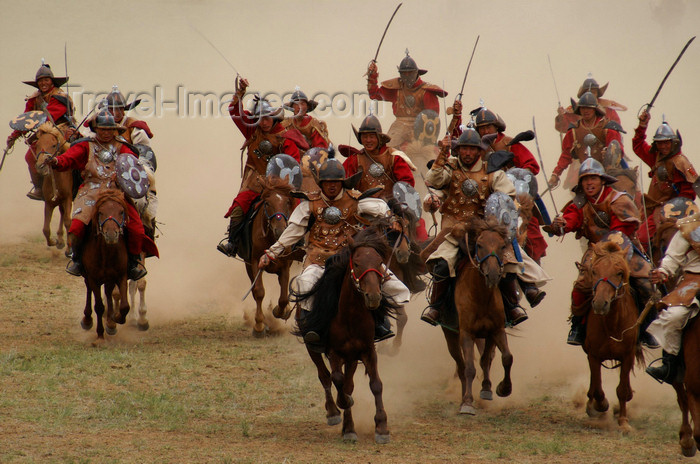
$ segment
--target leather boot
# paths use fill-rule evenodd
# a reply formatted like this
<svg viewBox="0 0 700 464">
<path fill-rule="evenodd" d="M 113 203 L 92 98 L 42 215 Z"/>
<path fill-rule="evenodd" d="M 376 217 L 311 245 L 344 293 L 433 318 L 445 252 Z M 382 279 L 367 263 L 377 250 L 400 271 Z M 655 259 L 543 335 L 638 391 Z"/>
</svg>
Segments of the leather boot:
<svg viewBox="0 0 700 464">
<path fill-rule="evenodd" d="M 430 300 L 430 304 L 427 310 L 421 316 L 421 320 L 428 323 L 433 326 L 437 326 L 441 316 L 441 310 L 444 303 L 445 295 L 450 285 L 449 274 L 449 268 L 447 262 L 443 259 L 438 259 L 432 267 L 431 273 L 433 278 L 433 282 Z"/>
<path fill-rule="evenodd" d="M 230 224 L 229 224 L 226 237 L 217 245 L 217 250 L 229 257 L 235 257 L 237 252 L 237 247 L 235 243 L 236 235 L 236 230 L 243 220 L 245 215 L 241 207 L 236 206 L 233 210 L 230 216 Z"/>
<path fill-rule="evenodd" d="M 499 288 L 501 292 L 503 301 L 506 320 L 506 326 L 510 326 L 513 327 L 528 319 L 528 316 L 524 310 L 519 306 L 518 301 L 519 297 L 517 287 L 517 280 L 514 274 L 509 273 L 504 276 L 499 283 Z"/>
<path fill-rule="evenodd" d="M 71 259 L 68 263 L 66 267 L 66 272 L 71 275 L 80 277 L 82 274 L 82 266 L 81 262 L 82 250 L 82 240 L 79 240 L 74 234 L 68 233 L 68 243 L 70 244 L 72 251 Z"/>
<path fill-rule="evenodd" d="M 136 281 L 146 276 L 147 271 L 141 261 L 141 255 L 133 255 L 129 254 L 128 258 L 127 273 L 127 277 L 131 280 Z"/>
<path fill-rule="evenodd" d="M 518 281 L 528 302 L 532 308 L 536 307 L 544 298 L 546 296 L 546 292 L 542 291 L 533 284 L 528 282 L 523 281 L 522 279 L 518 279 Z"/>
<path fill-rule="evenodd" d="M 656 319 L 657 315 L 655 308 L 652 308 L 647 314 L 645 318 L 640 325 L 638 337 L 639 343 L 651 349 L 655 349 L 660 347 L 658 341 L 650 334 L 646 330 L 651 323 Z M 636 295 L 635 299 L 639 313 L 643 311 L 647 300 L 651 297 L 651 284 L 648 279 L 630 278 L 630 282 L 636 291 Z"/>
<path fill-rule="evenodd" d="M 656 380 L 661 383 L 665 382 L 671 384 L 676 379 L 678 371 L 679 356 L 671 354 L 663 350 L 662 355 L 662 365 L 658 367 L 652 367 L 650 366 L 646 368 L 646 373 L 653 377 Z"/>
<path fill-rule="evenodd" d="M 583 324 L 583 317 L 579 316 L 572 316 L 571 321 L 571 328 L 567 340 L 567 344 L 575 346 L 582 346 L 585 340 L 586 330 L 585 324 Z"/>
<path fill-rule="evenodd" d="M 376 320 L 378 319 L 375 315 L 375 328 L 374 339 L 375 343 L 388 339 L 395 336 L 391 329 L 391 324 L 388 317 L 386 316 L 380 321 Z"/>
<path fill-rule="evenodd" d="M 42 187 L 42 177 L 37 173 L 30 170 L 30 174 L 33 187 L 27 194 L 27 197 L 34 200 L 42 201 L 44 200 L 43 196 Z"/>
<path fill-rule="evenodd" d="M 319 353 L 325 353 L 325 345 L 322 341 L 321 336 L 317 332 L 313 331 L 307 331 L 303 336 L 304 343 L 305 343 L 309 350 Z M 299 307 L 296 317 L 297 321 L 297 326 L 302 333 L 305 329 L 304 326 L 304 322 L 307 317 L 311 312 Z"/>
</svg>

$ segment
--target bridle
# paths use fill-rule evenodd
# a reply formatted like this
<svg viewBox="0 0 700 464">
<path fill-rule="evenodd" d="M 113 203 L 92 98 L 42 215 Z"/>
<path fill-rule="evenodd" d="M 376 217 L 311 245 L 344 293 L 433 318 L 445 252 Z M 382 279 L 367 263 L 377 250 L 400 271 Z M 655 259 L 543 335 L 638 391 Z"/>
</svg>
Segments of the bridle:
<svg viewBox="0 0 700 464">
<path fill-rule="evenodd" d="M 598 280 L 593 286 L 593 293 L 595 293 L 597 288 L 599 284 L 603 282 L 608 284 L 613 287 L 615 291 L 614 295 L 610 302 L 614 301 L 620 298 L 623 294 L 624 288 L 627 283 L 622 280 L 619 284 L 615 284 L 606 277 Z"/>
<path fill-rule="evenodd" d="M 263 213 L 267 220 L 267 224 L 263 229 L 263 236 L 267 237 L 268 232 L 270 228 L 271 220 L 276 219 L 276 220 L 283 219 L 285 228 L 287 227 L 288 223 L 288 219 L 287 215 L 283 212 L 277 211 L 271 214 L 268 213 L 268 204 L 267 200 L 263 200 Z"/>
<path fill-rule="evenodd" d="M 366 292 L 361 289 L 361 281 L 367 274 L 371 273 L 375 273 L 379 275 L 381 280 L 382 284 L 390 279 L 388 273 L 383 272 L 375 268 L 369 268 L 362 272 L 360 276 L 357 277 L 353 263 L 352 254 L 351 254 L 349 262 L 350 274 L 351 279 L 356 289 L 361 295 L 366 296 L 368 292 Z"/>
<path fill-rule="evenodd" d="M 473 256 L 468 247 L 469 239 L 469 234 L 467 233 L 465 237 L 465 241 L 467 244 L 467 253 L 469 257 L 471 262 L 479 271 L 482 276 L 487 277 L 487 274 L 482 270 L 481 264 L 491 257 L 496 258 L 497 262 L 499 266 L 499 273 L 503 275 L 504 265 L 502 259 L 493 251 L 486 255 L 482 257 L 478 257 L 478 250 L 476 242 L 475 244 Z"/>
<path fill-rule="evenodd" d="M 119 229 L 119 233 L 121 236 L 124 232 L 124 228 L 126 221 L 126 214 L 120 223 L 117 219 L 110 215 L 102 221 L 98 223 L 98 233 L 104 236 L 103 227 L 108 221 L 112 221 L 116 223 Z"/>
</svg>

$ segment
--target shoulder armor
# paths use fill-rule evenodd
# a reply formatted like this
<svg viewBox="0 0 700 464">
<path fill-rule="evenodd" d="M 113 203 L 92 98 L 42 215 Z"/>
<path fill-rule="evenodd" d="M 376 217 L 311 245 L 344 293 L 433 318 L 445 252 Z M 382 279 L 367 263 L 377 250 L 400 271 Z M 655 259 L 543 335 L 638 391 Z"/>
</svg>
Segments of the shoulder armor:
<svg viewBox="0 0 700 464">
<path fill-rule="evenodd" d="M 383 190 L 383 187 L 374 187 L 365 191 L 360 194 L 356 191 L 354 190 L 348 191 L 348 194 L 353 198 L 359 201 L 360 200 L 370 197 Z M 359 196 L 355 197 L 349 192 L 356 192 Z"/>
<path fill-rule="evenodd" d="M 438 86 L 430 83 L 424 82 L 421 86 L 421 88 L 425 89 L 426 91 L 434 94 L 439 97 L 445 97 L 449 94 L 447 92 Z"/>
<path fill-rule="evenodd" d="M 397 90 L 401 88 L 399 78 L 395 78 L 381 82 L 381 86 L 388 89 Z"/>
<path fill-rule="evenodd" d="M 587 202 L 585 195 L 583 192 L 578 192 L 574 197 L 572 201 L 577 208 L 582 209 L 583 207 Z"/>
<path fill-rule="evenodd" d="M 506 140 L 506 146 L 511 146 L 517 143 L 534 140 L 535 135 L 532 130 L 527 130 L 517 134 L 514 138 L 510 138 L 506 136 L 503 140 Z"/>
<path fill-rule="evenodd" d="M 572 122 L 572 124 L 571 122 L 567 128 L 567 131 L 574 129 L 578 127 L 578 124 Z"/>
<path fill-rule="evenodd" d="M 620 124 L 615 121 L 610 120 L 605 124 L 604 128 L 607 129 L 611 129 L 616 131 L 622 133 L 626 134 L 626 132 L 622 127 Z"/>
</svg>

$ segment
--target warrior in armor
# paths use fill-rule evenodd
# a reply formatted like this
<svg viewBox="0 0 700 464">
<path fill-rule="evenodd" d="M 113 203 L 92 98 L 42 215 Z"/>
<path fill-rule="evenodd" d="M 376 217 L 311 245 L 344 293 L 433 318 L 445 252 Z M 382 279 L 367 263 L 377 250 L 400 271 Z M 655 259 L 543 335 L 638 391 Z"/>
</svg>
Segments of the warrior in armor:
<svg viewBox="0 0 700 464">
<path fill-rule="evenodd" d="M 396 121 L 391 125 L 388 134 L 392 148 L 403 148 L 413 140 L 414 123 L 417 115 L 424 110 L 432 110 L 439 114 L 439 104 L 438 97 L 445 97 L 448 93 L 436 85 L 425 82 L 419 77 L 428 71 L 419 69 L 415 61 L 411 58 L 406 49 L 406 56 L 400 63 L 398 69 L 400 77 L 385 81 L 378 85 L 378 69 L 375 61 L 370 62 L 367 73 L 367 87 L 370 99 L 391 102 Z"/>
<path fill-rule="evenodd" d="M 448 135 L 440 143 L 440 153 L 428 172 L 426 179 L 434 188 L 446 188 L 447 194 L 443 202 L 435 199 L 431 206 L 440 211 L 442 218 L 442 229 L 450 228 L 474 215 L 483 217 L 486 200 L 493 192 L 501 192 L 511 197 L 515 195 L 515 188 L 502 169 L 487 173 L 487 165 L 482 158 L 485 151 L 482 145 L 481 138 L 476 130 L 468 128 L 460 136 L 454 148 L 456 156 L 449 158 L 451 141 Z M 545 296 L 545 292 L 538 288 L 551 278 L 522 250 L 522 264 L 515 259 L 515 253 L 511 250 L 506 260 L 504 268 L 506 275 L 501 281 L 500 285 L 503 296 L 507 320 L 512 326 L 526 320 L 528 316 L 522 308 L 518 306 L 518 296 L 517 283 L 519 282 L 531 307 L 537 306 Z M 458 241 L 448 234 L 438 248 L 426 261 L 433 278 L 433 290 L 431 296 L 429 310 L 422 315 L 421 319 L 436 326 L 441 316 L 441 301 L 450 284 L 449 279 L 456 276 L 456 268 L 459 252 Z"/>
<path fill-rule="evenodd" d="M 74 109 L 72 101 L 69 96 L 59 88 L 68 81 L 68 77 L 55 77 L 49 65 L 43 63 L 42 59 L 42 64 L 38 70 L 33 81 L 23 81 L 28 85 L 34 87 L 38 90 L 26 98 L 25 112 L 34 111 L 41 111 L 47 114 L 49 118 L 59 129 L 68 141 L 73 134 L 75 122 L 73 118 Z M 31 199 L 43 201 L 42 186 L 42 177 L 36 170 L 36 156 L 32 144 L 25 156 L 33 187 L 26 195 Z M 15 129 L 6 140 L 8 149 L 12 147 L 17 139 L 22 133 Z"/>
<path fill-rule="evenodd" d="M 391 213 L 384 199 L 364 197 L 356 191 L 350 189 L 351 179 L 347 178 L 342 164 L 334 158 L 329 158 L 319 169 L 318 181 L 321 191 L 309 194 L 293 212 L 289 219 L 289 224 L 276 243 L 271 246 L 260 258 L 259 267 L 263 268 L 283 253 L 285 249 L 297 243 L 308 232 L 309 233 L 303 272 L 294 279 L 295 294 L 308 292 L 323 274 L 326 260 L 347 245 L 348 237 L 352 237 L 361 225 L 359 216 L 366 216 L 380 218 L 386 217 Z M 404 305 L 409 301 L 410 293 L 407 287 L 388 269 L 382 269 L 386 274 L 387 278 L 382 287 L 383 292 L 398 305 Z M 383 340 L 393 336 L 388 321 L 377 321 L 375 339 Z M 323 350 L 320 335 L 314 332 L 308 332 L 303 339 L 311 348 Z M 305 300 L 300 303 L 298 318 L 303 319 L 311 307 L 311 300 Z"/>
<path fill-rule="evenodd" d="M 655 337 L 663 349 L 662 356 L 662 365 L 658 367 L 647 367 L 646 372 L 660 382 L 672 383 L 677 378 L 683 329 L 697 308 L 697 290 L 700 285 L 700 220 L 700 214 L 696 214 L 679 220 L 676 225 L 679 231 L 673 237 L 659 268 L 652 271 L 651 280 L 655 283 L 662 283 L 678 273 L 683 273 L 675 289 L 663 298 L 660 303 L 665 308 L 659 312 L 658 318 L 649 325 L 647 331 Z"/>
<path fill-rule="evenodd" d="M 585 316 L 590 306 L 593 284 L 590 280 L 590 267 L 593 254 L 593 245 L 615 231 L 625 234 L 621 241 L 628 239 L 630 249 L 630 283 L 637 293 L 637 300 L 640 313 L 652 292 L 652 286 L 649 280 L 650 263 L 634 243 L 636 232 L 640 223 L 639 212 L 633 200 L 627 193 L 614 190 L 610 185 L 615 183 L 617 179 L 605 173 L 603 165 L 592 157 L 583 162 L 579 170 L 578 183 L 573 189 L 575 196 L 562 210 L 563 214 L 555 217 L 551 225 L 543 227 L 549 233 L 560 236 L 570 232 L 576 232 L 576 238 L 585 237 L 588 241 L 588 247 L 584 253 L 579 268 L 579 275 L 574 284 L 572 292 L 572 306 L 571 329 L 566 342 L 571 345 L 582 345 L 585 339 Z M 643 328 L 640 332 L 640 342 L 650 347 L 657 346 L 655 340 L 644 331 L 653 318 L 651 314 L 643 324 Z"/>
<path fill-rule="evenodd" d="M 265 177 L 266 173 L 267 163 L 272 156 L 283 153 L 291 156 L 300 163 L 300 149 L 305 150 L 309 148 L 302 134 L 294 128 L 287 129 L 281 125 L 283 109 L 272 107 L 267 100 L 255 97 L 251 111 L 241 111 L 241 103 L 248 86 L 248 80 L 236 78 L 236 91 L 228 109 L 232 119 L 245 138 L 241 151 L 246 151 L 247 156 L 242 176 L 242 181 L 240 189 L 231 206 L 224 217 L 231 219 L 227 232 L 227 239 L 218 244 L 217 249 L 228 256 L 233 257 L 237 251 L 235 242 L 237 233 L 253 203 L 258 198 L 261 191 L 261 187 L 258 181 L 258 176 Z"/>
<path fill-rule="evenodd" d="M 112 90 L 107 96 L 105 100 L 105 107 L 114 117 L 116 123 L 125 128 L 124 132 L 119 135 L 127 142 L 136 145 L 141 145 L 150 146 L 150 139 L 154 138 L 150 128 L 146 122 L 126 115 L 127 112 L 137 107 L 141 101 L 137 100 L 127 103 L 125 97 L 119 90 L 117 85 L 114 85 Z M 95 118 L 91 118 L 83 124 L 94 133 L 94 126 Z"/>
<path fill-rule="evenodd" d="M 570 125 L 562 142 L 562 152 L 549 180 L 549 185 L 552 189 L 558 186 L 560 177 L 565 169 L 571 164 L 574 159 L 583 163 L 588 157 L 588 150 L 590 146 L 590 156 L 596 160 L 602 163 L 604 149 L 615 139 L 622 145 L 621 133 L 623 128 L 617 122 L 609 120 L 605 115 L 605 110 L 599 105 L 596 97 L 590 92 L 585 92 L 580 98 L 574 109 L 574 113 L 581 116 L 580 120 Z M 592 145 L 584 138 L 590 134 L 594 136 Z"/>
<path fill-rule="evenodd" d="M 73 252 L 72 258 L 66 269 L 70 275 L 81 276 L 82 240 L 94 211 L 95 200 L 100 189 L 109 188 L 119 188 L 116 178 L 115 166 L 119 154 L 126 153 L 136 157 L 130 145 L 117 140 L 117 132 L 123 132 L 123 128 L 115 123 L 113 116 L 108 111 L 102 110 L 95 119 L 96 137 L 76 143 L 62 155 L 48 159 L 47 163 L 59 171 L 74 169 L 81 171 L 84 182 L 80 187 L 73 205 L 73 217 L 69 231 L 68 240 Z M 146 270 L 141 261 L 141 253 L 144 252 L 148 255 L 158 256 L 158 251 L 153 242 L 145 236 L 144 227 L 138 212 L 132 203 L 128 201 L 127 206 L 128 219 L 125 223 L 127 246 L 129 256 L 128 271 L 128 279 L 137 280 L 146 275 Z"/>
<path fill-rule="evenodd" d="M 286 109 L 291 109 L 294 113 L 292 117 L 284 119 L 281 124 L 286 129 L 290 128 L 295 129 L 303 135 L 309 147 L 329 148 L 330 142 L 326 123 L 315 118 L 308 114 L 314 110 L 318 104 L 315 100 L 309 99 L 304 92 L 297 88 L 292 95 L 289 102 L 285 104 Z"/>
<path fill-rule="evenodd" d="M 645 215 L 646 225 L 639 229 L 640 242 L 647 248 L 657 228 L 654 211 L 658 210 L 666 201 L 679 196 L 694 200 L 696 196 L 694 185 L 698 175 L 691 162 L 681 151 L 682 141 L 678 132 L 674 132 L 670 125 L 664 121 L 657 129 L 651 145 L 646 143 L 646 131 L 650 118 L 650 114 L 644 110 L 639 116 L 639 124 L 635 131 L 633 142 L 633 149 L 636 155 L 644 161 L 652 170 L 649 174 L 651 180 L 648 192 L 645 196 Z"/>
<path fill-rule="evenodd" d="M 577 98 L 580 98 L 584 93 L 589 92 L 593 94 L 597 99 L 599 104 L 605 111 L 605 116 L 608 120 L 616 122 L 621 125 L 621 121 L 617 111 L 626 111 L 627 107 L 612 100 L 602 98 L 609 84 L 607 83 L 601 87 L 590 73 L 580 87 L 577 94 Z M 566 108 L 559 107 L 557 111 L 558 113 L 555 119 L 555 128 L 561 133 L 566 133 L 570 125 L 576 123 L 581 117 L 574 112 L 572 105 Z"/>
</svg>

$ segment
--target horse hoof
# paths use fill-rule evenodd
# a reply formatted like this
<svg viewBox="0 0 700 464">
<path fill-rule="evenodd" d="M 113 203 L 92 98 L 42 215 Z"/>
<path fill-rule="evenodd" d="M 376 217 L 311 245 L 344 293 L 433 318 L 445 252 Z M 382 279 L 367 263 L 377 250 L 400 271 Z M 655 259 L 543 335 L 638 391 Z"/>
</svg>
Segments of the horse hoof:
<svg viewBox="0 0 700 464">
<path fill-rule="evenodd" d="M 256 331 L 255 329 L 252 330 L 252 334 L 254 338 L 263 338 L 268 335 L 269 331 L 269 328 L 265 327 L 264 329 L 260 331 Z"/>
<path fill-rule="evenodd" d="M 510 395 L 512 391 L 512 384 L 508 383 L 500 382 L 496 389 L 496 392 L 499 397 L 506 397 Z"/>
<path fill-rule="evenodd" d="M 592 400 L 588 400 L 586 407 L 586 412 L 589 417 L 594 418 L 599 418 L 604 415 L 608 408 L 608 403 L 606 398 L 603 404 L 599 406 Z"/>
<path fill-rule="evenodd" d="M 476 409 L 471 405 L 464 404 L 460 406 L 459 414 L 473 415 L 476 415 Z"/>
<path fill-rule="evenodd" d="M 93 322 L 92 318 L 88 319 L 84 318 L 81 321 L 81 328 L 85 330 L 90 330 L 93 326 Z"/>
<path fill-rule="evenodd" d="M 71 247 L 67 247 L 64 253 L 65 257 L 70 258 L 72 257 L 72 251 Z"/>
<path fill-rule="evenodd" d="M 57 242 L 56 247 L 58 249 L 63 249 L 65 246 L 65 242 L 64 242 L 60 241 L 62 242 Z"/>
<path fill-rule="evenodd" d="M 493 395 L 491 391 L 487 390 L 482 390 L 480 393 L 480 398 L 484 400 L 489 400 L 489 401 L 493 399 Z"/>
<path fill-rule="evenodd" d="M 53 246 L 57 246 L 57 242 L 54 240 L 48 240 L 47 242 L 47 246 L 51 247 Z"/>
<path fill-rule="evenodd" d="M 681 449 L 683 456 L 688 457 L 694 457 L 696 453 L 697 449 L 696 445 L 694 444 L 689 448 L 685 448 L 681 447 Z"/>
<path fill-rule="evenodd" d="M 626 435 L 632 432 L 633 428 L 629 425 L 629 423 L 627 419 L 623 419 L 625 420 L 619 422 L 619 428 L 620 432 L 624 435 Z"/>
<path fill-rule="evenodd" d="M 344 433 L 343 436 L 343 441 L 348 442 L 353 442 L 353 443 L 357 442 L 358 438 L 356 433 L 352 432 L 350 433 Z"/>
<path fill-rule="evenodd" d="M 380 444 L 388 444 L 390 441 L 390 436 L 388 433 L 383 435 L 375 432 L 375 443 Z"/>
<path fill-rule="evenodd" d="M 94 347 L 99 347 L 105 344 L 105 339 L 102 337 L 98 337 L 97 339 L 93 341 L 91 345 Z"/>
<path fill-rule="evenodd" d="M 340 424 L 342 421 L 341 415 L 337 415 L 333 416 L 327 417 L 327 425 L 332 426 Z"/>
<path fill-rule="evenodd" d="M 290 306 L 288 305 L 284 307 L 286 308 L 281 308 L 279 307 L 281 306 L 277 305 L 273 308 L 272 313 L 275 318 L 284 320 L 288 320 L 293 310 L 293 308 L 286 309 Z"/>
<path fill-rule="evenodd" d="M 105 331 L 108 335 L 112 336 L 116 334 L 117 332 L 117 326 L 111 327 L 108 325 L 105 326 Z"/>
<path fill-rule="evenodd" d="M 149 324 L 147 320 L 146 322 L 142 323 L 137 323 L 137 327 L 139 331 L 147 331 L 149 328 Z"/>
</svg>

